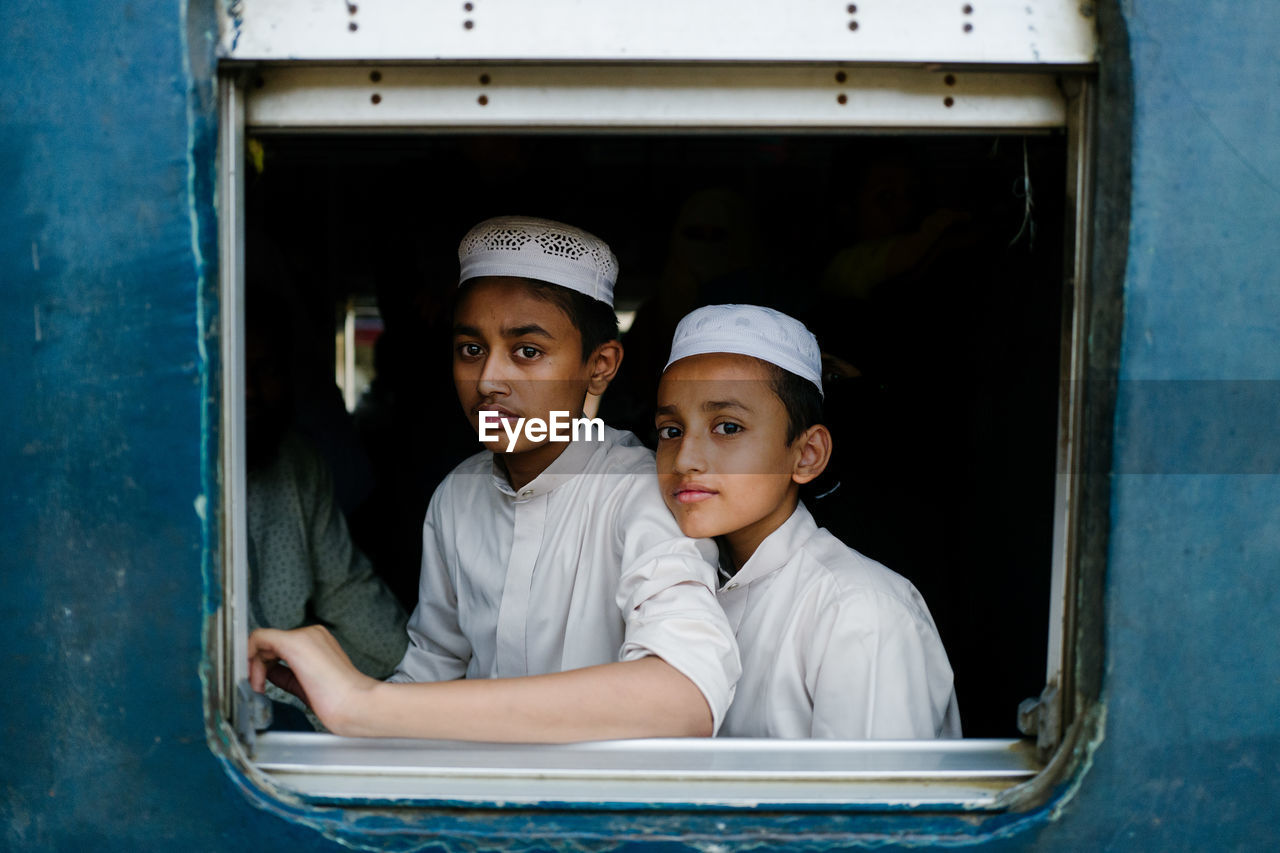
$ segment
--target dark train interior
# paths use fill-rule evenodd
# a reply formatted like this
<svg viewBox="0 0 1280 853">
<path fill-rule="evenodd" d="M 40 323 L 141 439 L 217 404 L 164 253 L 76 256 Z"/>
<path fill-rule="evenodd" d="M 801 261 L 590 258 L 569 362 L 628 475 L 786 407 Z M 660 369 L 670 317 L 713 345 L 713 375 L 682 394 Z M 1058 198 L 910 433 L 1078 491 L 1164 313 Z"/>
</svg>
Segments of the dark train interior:
<svg viewBox="0 0 1280 853">
<path fill-rule="evenodd" d="M 1069 250 L 1065 243 L 1066 136 L 720 134 L 345 135 L 269 135 L 250 140 L 246 189 L 246 296 L 250 327 L 265 328 L 290 352 L 293 422 L 327 456 L 354 540 L 408 609 L 415 603 L 421 520 L 435 483 L 478 446 L 458 408 L 449 376 L 449 300 L 457 281 L 456 245 L 469 226 L 496 214 L 552 217 L 585 228 L 609 242 L 621 262 L 615 297 L 627 353 L 621 375 L 601 401 L 601 417 L 652 442 L 652 398 L 676 320 L 701 303 L 742 302 L 771 305 L 803 319 L 817 335 L 827 356 L 825 413 L 836 443 L 832 467 L 805 499 L 817 518 L 847 543 L 909 578 L 925 596 L 950 656 L 966 736 L 1016 737 L 1016 705 L 1043 689 L 1048 625 L 1063 285 Z"/>
</svg>

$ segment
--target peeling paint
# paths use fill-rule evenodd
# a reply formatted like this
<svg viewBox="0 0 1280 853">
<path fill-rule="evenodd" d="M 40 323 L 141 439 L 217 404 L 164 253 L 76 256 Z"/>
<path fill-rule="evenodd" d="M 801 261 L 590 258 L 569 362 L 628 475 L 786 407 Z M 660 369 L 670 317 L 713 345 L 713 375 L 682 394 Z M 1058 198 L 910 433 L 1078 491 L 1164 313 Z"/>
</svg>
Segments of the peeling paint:
<svg viewBox="0 0 1280 853">
<path fill-rule="evenodd" d="M 226 15 L 231 24 L 232 34 L 228 51 L 229 55 L 234 56 L 242 33 L 243 25 L 244 0 L 226 0 Z"/>
<path fill-rule="evenodd" d="M 1061 796 L 1055 799 L 1049 814 L 1049 820 L 1058 821 L 1063 817 L 1064 811 L 1074 800 L 1093 763 L 1095 754 L 1105 739 L 1106 721 L 1106 703 L 1099 702 L 1088 711 L 1086 730 L 1090 732 L 1090 737 L 1078 748 L 1081 755 L 1078 771 L 1071 778 Z"/>
</svg>

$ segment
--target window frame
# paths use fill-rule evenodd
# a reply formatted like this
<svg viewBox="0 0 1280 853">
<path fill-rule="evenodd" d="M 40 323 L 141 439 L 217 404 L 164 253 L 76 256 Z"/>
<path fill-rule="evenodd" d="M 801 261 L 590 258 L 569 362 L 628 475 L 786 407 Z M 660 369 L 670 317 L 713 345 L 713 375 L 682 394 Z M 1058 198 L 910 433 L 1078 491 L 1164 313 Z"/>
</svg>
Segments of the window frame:
<svg viewBox="0 0 1280 853">
<path fill-rule="evenodd" d="M 660 801 L 665 807 L 746 809 L 768 804 L 781 808 L 999 812 L 1038 801 L 1071 765 L 1089 702 L 1075 693 L 1077 599 L 1079 591 L 1077 532 L 1082 524 L 1080 468 L 1087 350 L 1089 235 L 1092 176 L 1093 85 L 1090 71 L 1076 71 L 1066 77 L 1042 71 L 974 72 L 978 75 L 1035 81 L 1032 90 L 1043 93 L 1046 78 L 1062 89 L 1061 124 L 1068 136 L 1068 280 L 1064 289 L 1057 473 L 1046 689 L 1038 705 L 1025 709 L 1026 730 L 1038 735 L 1036 750 L 1020 739 L 895 742 L 633 741 L 548 747 L 464 745 L 424 741 L 361 742 L 318 734 L 254 733 L 262 710 L 246 686 L 247 593 L 244 452 L 244 152 L 254 90 L 275 93 L 274 84 L 257 85 L 258 78 L 295 81 L 283 97 L 304 100 L 316 90 L 296 83 L 311 77 L 322 90 L 336 79 L 368 78 L 373 65 L 309 67 L 253 64 L 225 66 L 219 77 L 220 118 L 218 174 L 222 384 L 221 411 L 222 541 L 224 573 L 219 602 L 205 602 L 213 615 L 216 724 L 224 733 L 215 748 L 266 793 L 318 807 L 403 805 L 440 806 L 621 808 Z M 530 121 L 528 115 L 485 116 L 471 125 L 447 111 L 431 121 L 395 124 L 394 130 L 444 133 L 485 131 L 538 132 L 694 131 L 705 123 L 618 122 L 586 114 L 580 124 Z M 846 67 L 826 63 L 777 67 L 749 66 L 732 69 L 734 79 L 777 76 L 834 102 L 833 72 Z M 820 131 L 850 133 L 923 128 L 952 107 L 930 93 L 930 105 L 922 97 L 891 127 L 881 118 L 860 122 L 847 118 L 821 125 Z M 747 95 L 740 118 L 714 125 L 716 131 L 814 132 L 815 121 L 763 123 L 747 108 L 777 98 L 776 86 L 761 99 Z M 472 98 L 474 85 L 455 82 L 483 66 L 405 66 L 408 76 L 429 80 L 434 73 Z M 875 68 L 876 80 L 902 79 L 907 92 L 922 92 L 922 80 L 940 70 Z M 332 128 L 315 122 L 315 110 L 299 122 L 255 125 L 255 130 L 302 132 Z M 735 770 L 699 776 L 679 761 L 654 761 L 664 756 L 733 766 Z M 352 109 L 351 91 L 342 91 L 330 110 L 358 119 L 341 129 L 371 130 Z M 470 773 L 453 762 L 461 750 L 503 760 Z M 845 773 L 815 773 L 812 757 L 828 753 L 849 761 Z M 468 778 L 467 796 L 422 795 L 425 781 L 446 786 Z M 563 71 L 568 65 L 510 65 L 502 72 L 529 77 Z M 715 79 L 728 80 L 723 69 L 685 67 L 716 91 Z M 1027 132 L 1027 127 L 988 124 L 940 129 Z M 560 767 L 560 780 L 526 766 L 535 757 Z M 771 773 L 753 772 L 748 765 L 751 757 L 769 756 Z M 960 767 L 966 758 L 986 755 L 987 767 Z M 614 64 L 597 67 L 624 75 L 638 67 Z M 658 780 L 669 793 L 659 798 L 645 783 Z M 362 85 L 357 100 L 372 104 L 369 85 Z M 902 762 L 896 770 L 883 763 L 896 752 Z M 711 785 L 733 785 L 732 794 L 714 793 Z M 345 777 L 346 793 L 327 786 Z"/>
</svg>

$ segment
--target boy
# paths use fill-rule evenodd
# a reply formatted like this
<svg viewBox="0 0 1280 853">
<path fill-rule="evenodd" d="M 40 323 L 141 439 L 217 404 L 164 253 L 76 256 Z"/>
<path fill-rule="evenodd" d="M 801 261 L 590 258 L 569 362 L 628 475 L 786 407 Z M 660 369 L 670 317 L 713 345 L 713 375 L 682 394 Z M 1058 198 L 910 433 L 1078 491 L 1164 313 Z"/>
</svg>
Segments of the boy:
<svg viewBox="0 0 1280 853">
<path fill-rule="evenodd" d="M 718 595 L 739 640 L 743 673 L 721 733 L 730 736 L 843 739 L 960 737 L 960 727 L 949 662 L 925 603 L 909 581 L 846 546 L 815 523 L 799 498 L 799 487 L 820 475 L 831 456 L 831 436 L 821 421 L 821 355 L 816 339 L 801 323 L 779 312 L 756 306 L 722 305 L 699 308 L 679 322 L 659 388 L 657 412 L 659 483 L 667 505 L 687 536 L 719 538 L 723 584 Z"/>
<path fill-rule="evenodd" d="M 582 416 L 586 395 L 603 393 L 623 357 L 611 303 L 618 265 L 606 244 L 586 232 L 547 220 L 506 217 L 483 222 L 465 236 L 460 247 L 460 291 L 454 318 L 453 374 L 459 401 L 480 436 L 497 434 L 498 442 L 458 466 L 435 491 L 424 525 L 420 602 L 409 623 L 410 646 L 390 683 L 377 682 L 356 672 L 327 631 L 316 626 L 292 632 L 256 631 L 250 638 L 251 683 L 260 691 L 266 675 L 304 699 L 330 730 L 338 734 L 527 742 L 713 734 L 727 710 L 740 669 L 734 636 L 714 596 L 713 548 L 682 536 L 657 491 L 653 457 L 630 433 L 588 430 L 568 442 L 532 435 L 525 423 Z"/>
</svg>

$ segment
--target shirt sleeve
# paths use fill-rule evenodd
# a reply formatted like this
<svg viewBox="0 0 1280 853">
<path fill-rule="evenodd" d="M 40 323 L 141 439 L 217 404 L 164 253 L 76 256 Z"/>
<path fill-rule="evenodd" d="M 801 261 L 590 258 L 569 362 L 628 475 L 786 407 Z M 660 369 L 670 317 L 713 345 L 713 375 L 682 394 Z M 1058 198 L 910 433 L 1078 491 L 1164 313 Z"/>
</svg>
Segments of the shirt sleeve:
<svg viewBox="0 0 1280 853">
<path fill-rule="evenodd" d="M 309 519 L 310 533 L 307 544 L 314 573 L 314 587 L 310 604 L 315 620 L 329 628 L 358 669 L 374 678 L 383 678 L 393 671 L 405 648 L 405 613 L 392 593 L 375 573 L 369 560 L 352 543 L 347 526 L 335 503 L 332 476 L 317 455 L 313 460 L 314 494 L 316 501 Z"/>
<path fill-rule="evenodd" d="M 655 655 L 689 678 L 701 691 L 712 713 L 714 731 L 718 731 L 732 700 L 741 669 L 737 644 L 730 624 L 715 597 L 714 546 L 709 541 L 684 538 L 661 498 L 655 476 L 631 475 L 617 495 L 618 503 L 613 518 L 623 558 L 617 602 L 625 621 L 625 635 L 619 658 L 624 661 Z"/>
<path fill-rule="evenodd" d="M 805 676 L 813 700 L 812 737 L 846 739 L 929 739 L 961 736 L 950 665 L 931 618 L 896 598 L 878 593 L 863 593 L 827 603 L 814 616 L 807 661 L 813 662 Z"/>
<path fill-rule="evenodd" d="M 448 517 L 450 501 L 446 492 L 452 481 L 450 476 L 437 489 L 431 500 L 423 526 L 422 555 L 419 585 L 419 601 L 407 625 L 408 647 L 394 673 L 388 680 L 394 682 L 427 682 L 453 680 L 464 676 L 472 656 L 472 649 L 460 626 L 457 594 L 450 567 L 456 563 L 447 533 L 453 530 L 453 519 Z"/>
</svg>

